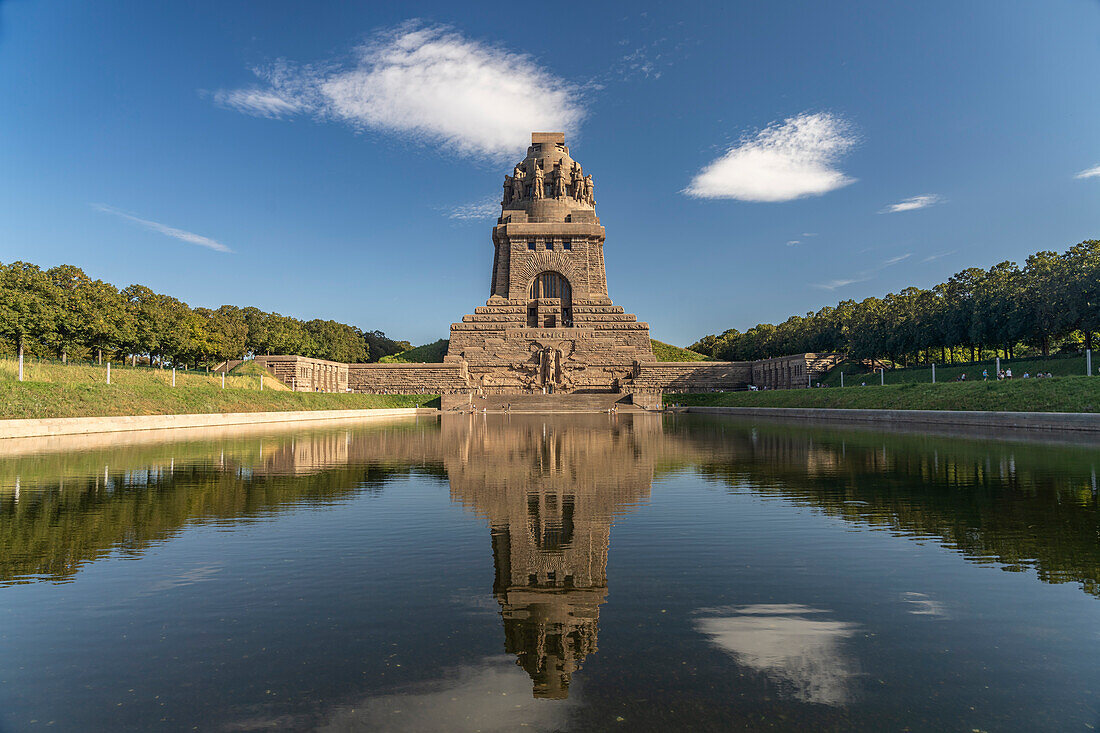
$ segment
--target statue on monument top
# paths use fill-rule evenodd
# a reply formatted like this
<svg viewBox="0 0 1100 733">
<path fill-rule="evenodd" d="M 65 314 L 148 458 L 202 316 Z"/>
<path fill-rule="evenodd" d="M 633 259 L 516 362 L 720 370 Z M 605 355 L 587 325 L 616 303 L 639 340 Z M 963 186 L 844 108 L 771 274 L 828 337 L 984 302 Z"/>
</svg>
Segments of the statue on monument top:
<svg viewBox="0 0 1100 733">
<path fill-rule="evenodd" d="M 510 177 L 511 183 L 511 202 L 517 202 L 523 199 L 524 195 L 524 180 L 525 174 L 522 165 L 517 164 L 514 168 L 512 177 Z"/>
<path fill-rule="evenodd" d="M 594 199 L 594 188 L 592 175 L 586 175 L 583 180 L 584 183 L 583 187 L 584 193 L 583 202 L 594 207 L 595 202 Z"/>
<path fill-rule="evenodd" d="M 572 169 L 573 191 L 573 196 L 577 201 L 582 201 L 584 196 L 583 173 L 581 167 L 574 161 Z"/>
<path fill-rule="evenodd" d="M 536 160 L 534 163 L 534 181 L 532 189 L 532 199 L 537 200 L 544 198 L 544 172 L 540 161 Z"/>
<path fill-rule="evenodd" d="M 566 170 L 563 159 L 558 166 L 558 171 L 554 183 L 554 199 L 564 199 L 566 196 L 566 184 L 565 182 Z"/>
</svg>

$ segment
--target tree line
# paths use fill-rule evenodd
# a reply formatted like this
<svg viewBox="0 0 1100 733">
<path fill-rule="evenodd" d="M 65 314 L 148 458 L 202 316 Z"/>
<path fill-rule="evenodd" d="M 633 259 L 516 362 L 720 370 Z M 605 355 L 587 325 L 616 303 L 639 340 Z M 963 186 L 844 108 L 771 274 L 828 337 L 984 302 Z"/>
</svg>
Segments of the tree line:
<svg viewBox="0 0 1100 733">
<path fill-rule="evenodd" d="M 735 361 L 762 359 L 803 352 L 846 352 L 851 358 L 883 360 L 899 364 L 977 360 L 996 354 L 1010 358 L 1027 354 L 1076 351 L 1091 347 L 1100 328 L 1100 240 L 1086 240 L 1063 252 L 1041 251 L 1028 257 L 1023 267 L 1006 260 L 987 269 L 968 268 L 930 289 L 909 287 L 881 298 L 871 297 L 860 301 L 846 300 L 802 316 L 793 316 L 778 325 L 759 324 L 742 333 L 735 329 L 702 338 L 689 348 L 720 360 Z"/>
<path fill-rule="evenodd" d="M 316 319 L 305 321 L 252 307 L 225 305 L 215 309 L 191 307 L 177 299 L 136 284 L 120 289 L 109 283 L 91 278 L 76 266 L 64 265 L 44 270 L 27 262 L 0 263 L 0 352 L 41 357 L 115 359 L 129 357 L 132 363 L 148 360 L 149 364 L 171 365 L 208 364 L 259 354 L 291 354 L 351 363 L 367 362 L 412 348 L 408 342 L 389 340 L 382 331 L 366 331 L 337 321 Z"/>
</svg>

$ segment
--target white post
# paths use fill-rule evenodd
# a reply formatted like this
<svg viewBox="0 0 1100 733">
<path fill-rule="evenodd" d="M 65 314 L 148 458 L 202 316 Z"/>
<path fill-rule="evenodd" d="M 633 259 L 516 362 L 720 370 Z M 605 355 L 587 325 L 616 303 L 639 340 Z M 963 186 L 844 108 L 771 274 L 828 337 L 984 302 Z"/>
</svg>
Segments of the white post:
<svg viewBox="0 0 1100 733">
<path fill-rule="evenodd" d="M 996 356 L 996 365 L 995 378 L 999 376 L 1001 370 L 1000 367 L 1000 355 Z"/>
<path fill-rule="evenodd" d="M 840 385 L 843 389 L 844 385 L 844 374 L 842 371 L 840 374 Z"/>
<path fill-rule="evenodd" d="M 111 382 L 111 363 L 107 361 L 107 375 L 106 382 L 109 386 Z"/>
<path fill-rule="evenodd" d="M 260 377 L 260 391 L 264 390 L 263 389 L 263 374 L 261 374 Z"/>
<path fill-rule="evenodd" d="M 881 386 L 884 386 L 885 382 L 884 381 L 884 368 L 880 368 L 880 382 Z"/>
<path fill-rule="evenodd" d="M 18 374 L 18 381 L 24 381 L 24 357 L 23 352 L 19 353 Z"/>
<path fill-rule="evenodd" d="M 172 386 L 175 387 L 176 385 L 176 369 L 174 366 L 172 369 Z"/>
<path fill-rule="evenodd" d="M 224 391 L 225 387 L 225 371 L 223 371 L 221 377 L 221 387 Z"/>
<path fill-rule="evenodd" d="M 931 371 L 932 383 L 934 384 L 936 383 L 935 370 L 935 363 L 932 363 L 931 368 L 932 366 Z"/>
<path fill-rule="evenodd" d="M 1091 348 L 1086 351 L 1086 371 L 1088 377 L 1093 375 L 1092 369 L 1091 352 Z"/>
</svg>

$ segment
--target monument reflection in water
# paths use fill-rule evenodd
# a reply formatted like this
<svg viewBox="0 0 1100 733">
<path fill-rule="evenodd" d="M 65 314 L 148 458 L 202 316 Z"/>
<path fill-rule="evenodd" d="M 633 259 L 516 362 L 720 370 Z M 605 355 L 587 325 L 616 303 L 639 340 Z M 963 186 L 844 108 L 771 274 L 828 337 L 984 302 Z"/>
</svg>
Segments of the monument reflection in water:
<svg viewBox="0 0 1100 733">
<path fill-rule="evenodd" d="M 544 417 L 509 416 L 488 420 L 485 416 L 443 416 L 442 439 L 452 499 L 489 519 L 495 572 L 493 591 L 501 609 L 507 650 L 533 679 L 535 698 L 567 698 L 570 679 L 586 657 L 597 650 L 599 607 L 607 597 L 607 564 L 612 518 L 630 506 L 648 498 L 654 469 L 641 443 L 654 443 L 661 430 L 658 419 L 581 416 L 556 426 Z"/>
</svg>

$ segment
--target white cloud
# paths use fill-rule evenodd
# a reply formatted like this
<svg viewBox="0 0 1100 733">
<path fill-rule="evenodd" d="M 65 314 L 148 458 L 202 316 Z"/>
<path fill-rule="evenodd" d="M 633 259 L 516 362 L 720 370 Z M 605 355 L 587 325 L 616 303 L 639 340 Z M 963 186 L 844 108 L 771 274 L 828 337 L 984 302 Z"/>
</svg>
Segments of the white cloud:
<svg viewBox="0 0 1100 733">
<path fill-rule="evenodd" d="M 870 274 L 869 276 L 841 279 L 836 279 L 821 283 L 816 283 L 810 284 L 814 287 L 830 291 L 852 284 L 863 282 L 871 279 Z"/>
<path fill-rule="evenodd" d="M 823 619 L 821 610 L 795 604 L 760 604 L 728 609 L 702 609 L 700 613 L 713 614 L 696 621 L 696 630 L 704 635 L 716 646 L 730 654 L 741 665 L 756 670 L 790 686 L 793 697 L 801 701 L 835 706 L 847 702 L 850 697 L 849 685 L 857 673 L 854 664 L 843 651 L 843 642 L 858 632 L 860 627 L 852 623 Z"/>
<path fill-rule="evenodd" d="M 303 109 L 303 105 L 298 101 L 286 98 L 270 91 L 252 88 L 236 90 L 220 90 L 214 94 L 215 101 L 219 104 L 247 114 L 271 118 L 279 118 L 295 114 Z"/>
<path fill-rule="evenodd" d="M 812 237 L 817 236 L 817 232 L 803 232 L 802 235 L 804 237 Z"/>
<path fill-rule="evenodd" d="M 851 184 L 856 181 L 835 167 L 838 160 L 856 144 L 857 139 L 849 123 L 842 118 L 826 113 L 804 113 L 780 123 L 774 123 L 751 137 L 747 137 L 697 174 L 683 193 L 699 198 L 725 198 L 756 202 L 779 202 L 823 194 Z"/>
<path fill-rule="evenodd" d="M 913 253 L 906 253 L 886 259 L 877 266 L 870 269 L 861 271 L 850 277 L 832 280 L 821 283 L 811 283 L 812 286 L 818 288 L 830 291 L 849 285 L 870 280 L 882 270 L 886 268 L 899 263 L 911 257 Z"/>
<path fill-rule="evenodd" d="M 210 238 L 180 229 L 172 227 L 153 221 L 144 219 L 103 204 L 92 204 L 93 208 L 102 212 L 109 213 L 134 222 L 154 231 L 179 240 L 211 249 L 220 252 L 229 253 L 234 252 L 228 246 Z"/>
<path fill-rule="evenodd" d="M 920 209 L 936 204 L 942 203 L 945 199 L 938 194 L 925 194 L 908 198 L 896 203 L 889 205 L 878 213 L 895 213 Z"/>
<path fill-rule="evenodd" d="M 922 263 L 926 263 L 931 262 L 944 257 L 954 254 L 956 252 L 953 250 L 940 253 L 936 253 L 928 256 L 921 260 Z"/>
<path fill-rule="evenodd" d="M 213 96 L 220 104 L 250 114 L 271 117 L 308 112 L 319 118 L 337 119 L 357 129 L 381 131 L 444 147 L 464 155 L 506 158 L 524 152 L 532 131 L 576 132 L 585 114 L 580 89 L 537 65 L 529 56 L 474 40 L 450 28 L 410 23 L 379 34 L 356 50 L 353 65 L 329 63 L 297 67 L 281 61 L 255 72 L 269 84 L 269 88 L 220 91 Z"/>
<path fill-rule="evenodd" d="M 1099 165 L 1083 170 L 1076 174 L 1074 178 L 1081 179 L 1100 177 L 1100 165 Z"/>
<path fill-rule="evenodd" d="M 901 255 L 889 258 L 883 262 L 882 267 L 887 267 L 898 263 L 912 256 L 912 253 L 906 253 Z"/>
<path fill-rule="evenodd" d="M 498 199 L 490 197 L 479 201 L 458 205 L 446 210 L 449 218 L 460 220 L 479 220 L 498 217 L 501 211 L 501 204 Z"/>
<path fill-rule="evenodd" d="M 794 246 L 800 244 L 800 240 L 791 240 L 786 243 L 788 247 Z"/>
</svg>

